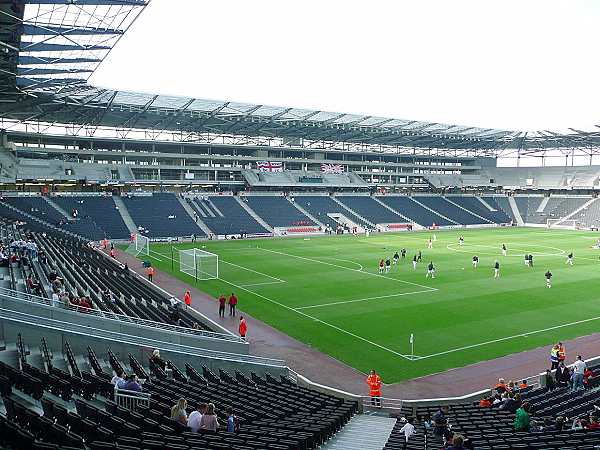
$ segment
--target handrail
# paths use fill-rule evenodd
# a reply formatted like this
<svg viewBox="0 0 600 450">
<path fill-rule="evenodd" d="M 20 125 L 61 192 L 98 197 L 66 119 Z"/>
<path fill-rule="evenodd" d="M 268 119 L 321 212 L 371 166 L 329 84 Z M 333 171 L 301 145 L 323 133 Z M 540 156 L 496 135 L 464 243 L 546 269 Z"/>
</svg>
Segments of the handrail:
<svg viewBox="0 0 600 450">
<path fill-rule="evenodd" d="M 131 323 L 142 326 L 154 328 L 159 328 L 168 331 L 195 336 L 241 343 L 246 342 L 241 338 L 234 335 L 190 328 L 183 327 L 175 325 L 156 322 L 150 320 L 133 317 L 97 309 L 92 309 L 70 304 L 66 305 L 60 302 L 30 294 L 0 287 L 0 298 L 23 301 L 55 307 L 75 312 L 88 314 L 110 320 L 115 320 L 120 322 Z"/>
<path fill-rule="evenodd" d="M 395 399 L 393 398 L 381 397 L 361 396 L 363 408 L 389 409 L 392 409 L 400 411 L 403 406 L 403 399 Z"/>
<path fill-rule="evenodd" d="M 168 342 L 150 338 L 97 328 L 75 323 L 67 322 L 8 309 L 0 307 L 0 318 L 19 322 L 41 328 L 46 328 L 63 332 L 68 332 L 84 336 L 105 339 L 129 345 L 134 341 L 137 345 L 168 352 L 173 352 L 193 356 L 202 357 L 227 361 L 247 363 L 280 368 L 287 368 L 284 360 L 275 359 L 206 349 Z"/>
</svg>

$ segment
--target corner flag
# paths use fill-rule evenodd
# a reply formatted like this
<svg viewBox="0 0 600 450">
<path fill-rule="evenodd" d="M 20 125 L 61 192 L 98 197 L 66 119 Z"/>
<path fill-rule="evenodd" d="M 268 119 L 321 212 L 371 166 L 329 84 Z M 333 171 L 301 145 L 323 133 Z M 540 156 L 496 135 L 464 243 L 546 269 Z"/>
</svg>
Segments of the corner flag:
<svg viewBox="0 0 600 450">
<path fill-rule="evenodd" d="M 410 344 L 413 344 L 414 342 L 414 337 L 413 333 L 411 333 L 409 341 Z"/>
</svg>

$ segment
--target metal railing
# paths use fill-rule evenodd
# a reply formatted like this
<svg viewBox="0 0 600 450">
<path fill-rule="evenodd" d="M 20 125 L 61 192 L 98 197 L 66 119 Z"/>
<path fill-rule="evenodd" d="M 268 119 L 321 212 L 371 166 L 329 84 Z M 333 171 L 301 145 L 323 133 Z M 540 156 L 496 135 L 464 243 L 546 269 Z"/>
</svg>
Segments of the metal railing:
<svg viewBox="0 0 600 450">
<path fill-rule="evenodd" d="M 135 324 L 141 326 L 194 336 L 240 343 L 245 343 L 243 339 L 235 335 L 183 327 L 124 315 L 105 311 L 68 304 L 42 297 L 5 288 L 0 288 L 0 298 L 15 301 L 22 301 L 54 307 L 62 309 L 95 316 L 108 320 L 113 320 L 125 323 Z"/>
<path fill-rule="evenodd" d="M 401 410 L 403 405 L 403 400 L 391 398 L 381 397 L 361 396 L 363 408 L 386 409 Z"/>
<path fill-rule="evenodd" d="M 96 328 L 85 325 L 63 321 L 12 310 L 0 307 L 0 319 L 9 320 L 41 328 L 45 328 L 62 332 L 75 333 L 84 336 L 105 339 L 129 345 L 133 342 L 137 345 L 152 349 L 156 349 L 184 354 L 190 356 L 202 357 L 227 361 L 279 368 L 287 368 L 286 362 L 283 360 L 205 349 L 143 337 L 139 335 L 135 336 L 125 333 Z"/>
<path fill-rule="evenodd" d="M 115 402 L 118 406 L 134 411 L 139 407 L 150 407 L 150 402 L 151 394 L 149 393 L 140 392 L 122 389 L 115 387 L 114 398 L 115 398 Z"/>
</svg>

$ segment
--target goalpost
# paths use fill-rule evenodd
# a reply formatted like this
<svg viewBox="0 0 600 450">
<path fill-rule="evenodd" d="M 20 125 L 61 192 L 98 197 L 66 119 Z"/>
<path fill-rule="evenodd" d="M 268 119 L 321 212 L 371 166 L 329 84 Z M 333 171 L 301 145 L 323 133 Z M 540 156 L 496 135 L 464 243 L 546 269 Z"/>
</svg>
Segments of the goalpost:
<svg viewBox="0 0 600 450">
<path fill-rule="evenodd" d="M 573 230 L 577 228 L 577 221 L 574 219 L 565 219 L 567 220 L 559 219 L 547 219 L 547 227 L 550 228 L 554 227 L 556 228 L 573 229 Z"/>
<path fill-rule="evenodd" d="M 219 276 L 219 266 L 218 255 L 194 247 L 193 249 L 179 250 L 180 271 L 194 278 L 196 281 L 201 280 L 206 280 L 217 279 Z"/>
<path fill-rule="evenodd" d="M 138 233 L 133 236 L 133 240 L 127 249 L 127 252 L 136 256 L 141 254 L 149 256 L 150 250 L 149 248 L 150 240 L 149 238 Z"/>
</svg>

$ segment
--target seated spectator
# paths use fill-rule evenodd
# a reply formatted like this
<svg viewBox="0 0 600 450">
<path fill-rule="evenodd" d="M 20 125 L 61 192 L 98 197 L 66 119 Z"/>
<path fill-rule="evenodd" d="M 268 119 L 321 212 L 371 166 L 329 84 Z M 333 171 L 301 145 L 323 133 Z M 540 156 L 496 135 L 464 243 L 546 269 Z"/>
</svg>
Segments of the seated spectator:
<svg viewBox="0 0 600 450">
<path fill-rule="evenodd" d="M 188 418 L 186 410 L 187 406 L 187 402 L 184 398 L 180 398 L 176 404 L 171 409 L 171 419 L 175 420 L 185 426 L 187 426 Z"/>
<path fill-rule="evenodd" d="M 520 391 L 525 390 L 529 387 L 527 381 L 528 380 L 522 380 L 522 382 L 518 385 Z"/>
<path fill-rule="evenodd" d="M 590 421 L 586 428 L 586 429 L 591 430 L 595 430 L 600 429 L 600 423 L 598 422 L 598 418 L 595 416 L 591 415 L 590 417 Z"/>
<path fill-rule="evenodd" d="M 583 383 L 584 381 L 584 385 L 587 389 L 589 383 L 589 379 L 593 377 L 594 377 L 594 372 L 590 368 L 586 368 L 584 372 L 584 378 Z"/>
<path fill-rule="evenodd" d="M 465 448 L 463 444 L 464 444 L 464 437 L 458 434 L 455 434 L 452 438 L 452 446 L 447 448 L 449 449 L 447 450 L 461 450 Z"/>
<path fill-rule="evenodd" d="M 509 396 L 500 408 L 500 409 L 511 412 L 512 413 L 516 413 L 517 409 L 522 405 L 521 397 L 520 393 L 516 393 L 511 397 Z"/>
<path fill-rule="evenodd" d="M 137 375 L 133 374 L 132 374 L 127 377 L 127 378 L 126 382 L 123 388 L 123 389 L 137 392 L 142 392 L 142 387 L 139 383 Z"/>
<path fill-rule="evenodd" d="M 152 353 L 152 355 L 150 359 L 153 363 L 159 367 L 164 371 L 166 369 L 167 365 L 166 361 L 162 359 L 160 355 L 160 351 L 156 348 Z"/>
<path fill-rule="evenodd" d="M 126 383 L 126 381 L 123 377 L 124 374 L 123 374 L 122 370 L 118 369 L 115 375 L 111 380 L 111 383 L 120 389 L 123 389 Z"/>
<path fill-rule="evenodd" d="M 228 418 L 227 421 L 227 431 L 231 433 L 238 433 L 239 431 L 239 419 L 234 413 L 233 409 L 230 406 L 227 411 Z"/>
<path fill-rule="evenodd" d="M 479 405 L 482 408 L 489 408 L 492 406 L 492 402 L 490 398 L 488 397 L 484 397 L 480 400 Z"/>
<path fill-rule="evenodd" d="M 207 405 L 204 403 L 198 403 L 196 410 L 189 414 L 188 419 L 187 425 L 191 430 L 193 432 L 198 432 L 200 428 L 200 424 L 202 417 L 206 411 Z"/>
<path fill-rule="evenodd" d="M 529 431 L 530 425 L 530 406 L 529 402 L 524 402 L 521 407 L 517 409 L 515 418 L 514 423 L 514 427 L 515 431 Z"/>
<path fill-rule="evenodd" d="M 84 308 L 91 309 L 92 309 L 93 306 L 90 298 L 86 296 L 84 296 L 80 298 L 79 305 Z"/>
<path fill-rule="evenodd" d="M 501 394 L 505 392 L 506 392 L 507 388 L 504 378 L 499 378 L 498 382 L 494 387 L 497 393 Z"/>
<path fill-rule="evenodd" d="M 218 418 L 215 413 L 215 405 L 212 403 L 208 403 L 205 414 L 202 417 L 200 423 L 200 430 L 207 432 L 216 432 L 219 426 Z"/>
</svg>

